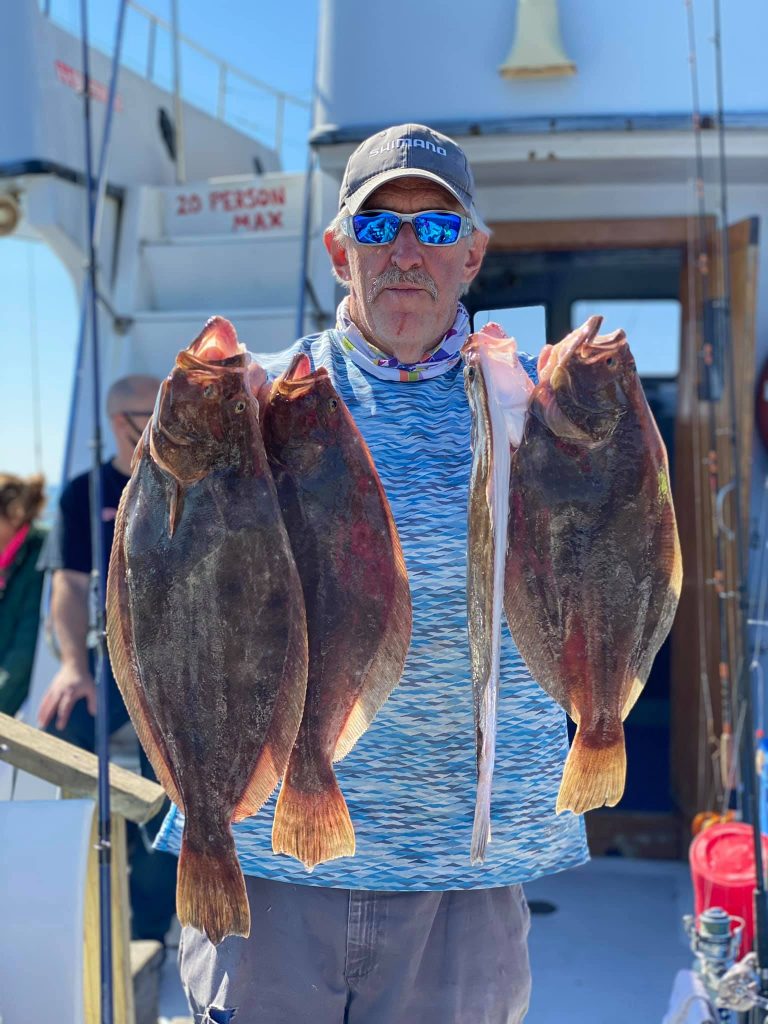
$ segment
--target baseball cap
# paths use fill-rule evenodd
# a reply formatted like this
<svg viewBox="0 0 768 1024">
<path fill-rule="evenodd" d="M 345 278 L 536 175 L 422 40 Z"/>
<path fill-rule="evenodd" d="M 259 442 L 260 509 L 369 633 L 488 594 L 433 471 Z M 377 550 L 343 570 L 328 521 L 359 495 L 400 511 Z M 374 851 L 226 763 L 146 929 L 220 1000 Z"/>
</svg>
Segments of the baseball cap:
<svg viewBox="0 0 768 1024">
<path fill-rule="evenodd" d="M 474 226 L 485 232 L 489 231 L 474 206 L 475 184 L 473 174 L 464 151 L 449 137 L 426 126 L 417 124 L 403 124 L 385 129 L 364 140 L 349 158 L 340 189 L 339 210 L 346 208 L 351 215 L 357 213 L 370 195 L 385 182 L 405 177 L 418 177 L 432 181 L 447 189 L 459 202 L 472 219 Z"/>
</svg>

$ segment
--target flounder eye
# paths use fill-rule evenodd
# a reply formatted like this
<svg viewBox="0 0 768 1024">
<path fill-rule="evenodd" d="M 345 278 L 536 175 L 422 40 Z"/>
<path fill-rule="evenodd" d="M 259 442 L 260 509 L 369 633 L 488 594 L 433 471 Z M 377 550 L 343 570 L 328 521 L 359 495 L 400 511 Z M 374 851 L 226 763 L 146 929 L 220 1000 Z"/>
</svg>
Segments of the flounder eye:
<svg viewBox="0 0 768 1024">
<path fill-rule="evenodd" d="M 471 366 L 467 368 L 467 376 L 470 381 L 475 379 L 475 367 Z"/>
<path fill-rule="evenodd" d="M 243 400 L 238 400 L 235 406 L 235 412 L 239 414 L 246 410 L 246 402 Z"/>
<path fill-rule="evenodd" d="M 331 411 L 335 411 L 339 404 L 337 398 L 330 398 L 328 401 L 328 406 Z"/>
<path fill-rule="evenodd" d="M 213 384 L 208 384 L 203 390 L 203 396 L 206 398 L 211 398 L 215 396 L 216 390 Z"/>
<path fill-rule="evenodd" d="M 609 356 L 605 361 L 605 365 L 609 367 L 611 367 L 615 364 L 615 360 L 613 356 Z"/>
</svg>

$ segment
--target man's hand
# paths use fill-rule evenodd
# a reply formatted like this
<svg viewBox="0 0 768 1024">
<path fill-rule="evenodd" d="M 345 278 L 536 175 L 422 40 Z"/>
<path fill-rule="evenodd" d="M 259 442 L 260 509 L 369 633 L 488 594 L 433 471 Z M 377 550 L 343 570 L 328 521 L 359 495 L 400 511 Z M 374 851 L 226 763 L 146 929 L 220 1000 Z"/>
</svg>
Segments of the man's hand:
<svg viewBox="0 0 768 1024">
<path fill-rule="evenodd" d="M 64 665 L 55 675 L 42 700 L 38 715 L 38 722 L 41 728 L 45 728 L 56 714 L 56 726 L 59 730 L 64 729 L 70 717 L 73 706 L 79 700 L 85 697 L 90 714 L 96 716 L 96 684 L 90 673 L 72 666 Z"/>
<path fill-rule="evenodd" d="M 57 729 L 63 729 L 69 720 L 73 705 L 82 698 L 86 698 L 89 712 L 94 716 L 96 711 L 96 689 L 95 682 L 89 670 L 86 641 L 88 626 L 88 595 L 89 579 L 88 574 L 69 570 L 56 570 L 52 578 L 51 607 L 52 624 L 61 652 L 61 667 L 54 677 L 42 700 L 38 714 L 38 723 L 44 729 L 56 714 Z"/>
</svg>

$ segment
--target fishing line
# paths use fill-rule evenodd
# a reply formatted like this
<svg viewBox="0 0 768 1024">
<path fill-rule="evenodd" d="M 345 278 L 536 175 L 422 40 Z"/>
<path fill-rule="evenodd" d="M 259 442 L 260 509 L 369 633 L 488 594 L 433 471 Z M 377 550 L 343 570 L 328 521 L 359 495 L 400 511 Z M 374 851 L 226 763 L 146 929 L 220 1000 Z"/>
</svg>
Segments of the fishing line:
<svg viewBox="0 0 768 1024">
<path fill-rule="evenodd" d="M 743 534 L 741 445 L 737 421 L 737 404 L 733 340 L 731 328 L 731 299 L 730 244 L 728 227 L 727 186 L 727 167 L 725 141 L 721 14 L 720 0 L 713 0 L 714 20 L 714 40 L 717 102 L 718 148 L 720 183 L 720 236 L 721 314 L 719 322 L 724 373 L 727 382 L 730 402 L 730 438 L 733 463 L 733 488 L 734 530 L 732 542 L 736 557 L 736 587 L 733 596 L 738 598 L 738 610 L 736 614 L 737 642 L 741 648 L 737 677 L 739 703 L 743 703 L 750 716 L 752 729 L 755 724 L 745 654 L 747 647 L 746 637 L 747 603 L 745 548 Z M 742 780 L 745 801 L 753 817 L 753 824 L 759 827 L 759 809 L 754 782 L 754 755 L 752 730 L 745 732 L 744 742 Z M 758 888 L 762 888 L 762 849 L 758 831 L 755 843 L 755 855 L 758 874 Z"/>
<path fill-rule="evenodd" d="M 706 806 L 714 806 L 721 798 L 719 791 L 719 741 L 715 731 L 711 687 L 706 646 L 706 611 L 703 596 L 705 588 L 701 579 L 705 561 L 703 546 L 704 525 L 702 512 L 701 477 L 697 468 L 693 475 L 696 555 L 696 570 L 699 576 L 696 588 L 697 598 L 696 603 L 701 695 L 699 732 L 701 744 L 698 760 L 698 791 L 701 795 L 705 790 L 705 777 L 706 749 L 709 745 L 712 771 L 712 793 L 710 798 L 704 801 Z M 699 309 L 693 255 L 698 251 L 693 218 L 688 218 L 687 288 L 691 312 Z M 695 350 L 699 326 L 698 317 L 689 316 L 687 330 L 690 352 Z M 691 432 L 695 467 L 702 466 L 700 433 L 696 428 Z M 706 730 L 702 736 L 702 724 Z"/>
</svg>

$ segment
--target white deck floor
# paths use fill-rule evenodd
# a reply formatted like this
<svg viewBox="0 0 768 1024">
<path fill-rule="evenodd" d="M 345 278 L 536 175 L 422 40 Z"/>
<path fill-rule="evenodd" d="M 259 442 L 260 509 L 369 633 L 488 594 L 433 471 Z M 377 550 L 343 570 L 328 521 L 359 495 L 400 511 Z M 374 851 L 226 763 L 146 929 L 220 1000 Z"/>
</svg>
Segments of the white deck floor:
<svg viewBox="0 0 768 1024">
<path fill-rule="evenodd" d="M 540 880 L 525 887 L 528 900 L 555 904 L 555 912 L 534 915 L 529 943 L 533 976 L 533 994 L 526 1024 L 662 1024 L 677 971 L 691 966 L 692 959 L 681 924 L 683 914 L 693 911 L 693 899 L 688 866 L 684 863 L 600 858 L 581 868 Z M 189 1013 L 176 971 L 175 950 L 171 948 L 163 972 L 160 1000 L 161 1024 Z"/>
<path fill-rule="evenodd" d="M 676 972 L 691 966 L 692 958 L 682 925 L 682 916 L 693 911 L 693 896 L 688 865 L 680 862 L 644 861 L 602 857 L 581 868 L 546 878 L 525 887 L 528 900 L 553 902 L 558 908 L 554 913 L 533 916 L 530 939 L 533 991 L 527 1024 L 660 1024 L 667 1010 Z"/>
</svg>

